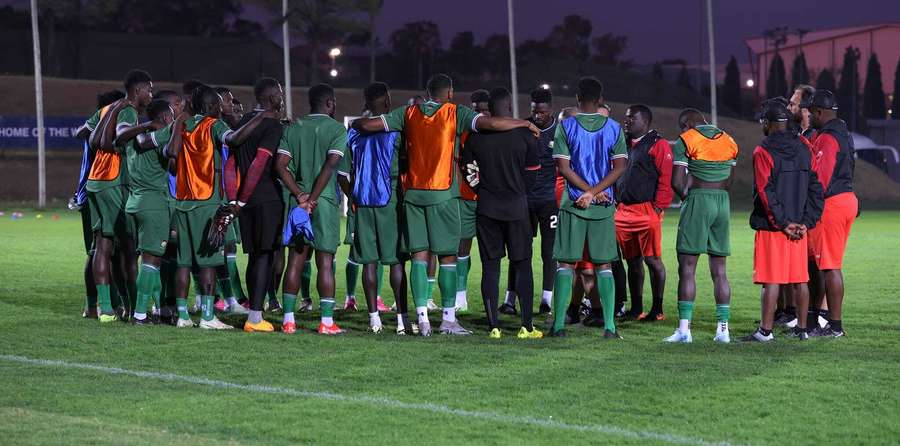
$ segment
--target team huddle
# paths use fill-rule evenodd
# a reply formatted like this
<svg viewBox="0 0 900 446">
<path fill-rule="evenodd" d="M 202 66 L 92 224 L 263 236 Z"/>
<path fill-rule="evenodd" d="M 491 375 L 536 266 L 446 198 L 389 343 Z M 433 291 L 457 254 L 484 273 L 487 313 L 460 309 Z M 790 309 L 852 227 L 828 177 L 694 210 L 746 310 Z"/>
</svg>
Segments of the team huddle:
<svg viewBox="0 0 900 446">
<path fill-rule="evenodd" d="M 577 82 L 577 106 L 555 111 L 549 89 L 531 92 L 531 116 L 525 120 L 512 118 L 513 95 L 504 88 L 472 92 L 471 107 L 455 104 L 452 80 L 442 73 L 430 77 L 424 95 L 395 108 L 387 84 L 375 82 L 364 89 L 362 117 L 350 120 L 347 127 L 335 120 L 335 89 L 324 83 L 308 88 L 309 113 L 292 121 L 285 119 L 283 87 L 274 78 L 260 78 L 254 86 L 255 106 L 248 113 L 228 89 L 190 80 L 179 91 L 154 91 L 150 74 L 136 69 L 125 75 L 124 90 L 98 95 L 98 108 L 77 133 L 84 143 L 80 180 L 69 207 L 81 209 L 86 252 L 84 316 L 105 323 L 120 320 L 139 325 L 167 324 L 208 329 L 232 329 L 217 314 L 243 315 L 245 332 L 275 332 L 263 312 L 283 313 L 280 331 L 289 335 L 299 330 L 295 312 L 312 312 L 313 270 L 319 303 L 319 334 L 343 334 L 335 318 L 335 253 L 348 244 L 344 311 L 355 311 L 357 282 L 361 274 L 371 333 L 384 332 L 381 314 L 396 312 L 396 334 L 432 335 L 429 311 L 440 311 L 440 334 L 472 335 L 456 317 L 466 311 L 472 242 L 476 238 L 482 273 L 480 287 L 490 339 L 503 337 L 499 313 L 521 315 L 516 337 L 533 340 L 545 336 L 534 324 L 533 238 L 540 237 L 541 295 L 538 313 L 550 315 L 548 337 L 565 336 L 567 324 L 601 327 L 604 339 L 622 339 L 615 321 L 663 322 L 666 271 L 662 253 L 662 220 L 676 194 L 681 200 L 676 246 L 678 265 L 678 328 L 665 342 L 691 343 L 698 256 L 707 254 L 716 305 L 716 342 L 728 343 L 731 293 L 725 263 L 730 253 L 730 189 L 739 148 L 730 135 L 707 122 L 700 111 L 685 108 L 677 119 L 681 133 L 672 144 L 653 128 L 653 111 L 641 103 L 626 108 L 621 124 L 611 116 L 599 80 L 588 77 Z M 854 153 L 847 125 L 836 117 L 837 104 L 831 92 L 800 85 L 790 99 L 765 100 L 758 116 L 765 138 L 753 151 L 754 197 L 750 226 L 756 231 L 753 281 L 763 286 L 760 326 L 743 340 L 771 342 L 775 325 L 785 325 L 788 337 L 843 336 L 841 262 L 858 204 L 852 189 Z M 652 306 L 643 311 L 644 265 L 649 270 Z M 392 308 L 383 303 L 381 288 L 385 268 L 394 299 Z M 244 291 L 236 261 L 238 243 L 247 256 Z M 501 261 L 509 262 L 505 299 L 500 305 Z M 342 197 L 347 197 L 347 222 L 341 238 Z M 410 320 L 408 294 L 412 295 L 415 321 Z M 819 324 L 827 297 L 827 323 Z"/>
</svg>

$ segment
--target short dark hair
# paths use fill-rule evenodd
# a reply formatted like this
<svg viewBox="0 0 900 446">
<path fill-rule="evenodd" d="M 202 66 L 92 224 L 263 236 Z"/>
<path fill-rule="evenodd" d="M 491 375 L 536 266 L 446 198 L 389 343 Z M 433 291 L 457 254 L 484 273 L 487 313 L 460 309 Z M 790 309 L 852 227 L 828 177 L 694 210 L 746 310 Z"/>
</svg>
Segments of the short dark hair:
<svg viewBox="0 0 900 446">
<path fill-rule="evenodd" d="M 432 76 L 429 79 L 426 86 L 426 90 L 431 97 L 435 96 L 452 88 L 453 88 L 452 79 L 447 74 L 439 73 Z"/>
<path fill-rule="evenodd" d="M 231 91 L 229 88 L 222 86 L 218 86 L 213 89 L 219 94 L 224 96 L 226 94 L 231 93 Z"/>
<path fill-rule="evenodd" d="M 809 85 L 805 84 L 800 84 L 795 87 L 794 91 L 801 91 L 801 96 L 799 104 L 808 104 L 811 100 L 811 99 L 815 92 L 815 88 Z"/>
<path fill-rule="evenodd" d="M 594 77 L 582 77 L 578 83 L 576 93 L 580 101 L 596 101 L 602 99 L 603 89 L 602 83 Z"/>
<path fill-rule="evenodd" d="M 496 109 L 496 107 L 504 101 L 509 101 L 511 97 L 510 91 L 504 87 L 497 87 L 490 90 L 489 102 L 489 106 L 492 111 Z"/>
<path fill-rule="evenodd" d="M 126 75 L 124 81 L 124 86 L 126 91 L 130 90 L 133 87 L 140 83 L 148 83 L 152 82 L 152 80 L 149 73 L 146 71 L 138 69 L 131 69 Z"/>
<path fill-rule="evenodd" d="M 534 89 L 530 94 L 532 103 L 543 103 L 552 104 L 552 94 L 550 90 L 542 88 Z"/>
<path fill-rule="evenodd" d="M 653 118 L 652 112 L 648 106 L 644 104 L 635 104 L 628 107 L 634 114 L 642 114 L 649 126 L 652 122 Z"/>
<path fill-rule="evenodd" d="M 202 84 L 192 91 L 191 96 L 191 108 L 194 113 L 202 113 L 204 110 L 203 104 L 207 102 L 211 102 L 214 96 L 218 96 L 218 94 L 212 87 Z"/>
<path fill-rule="evenodd" d="M 492 92 L 488 92 L 487 90 L 483 89 L 479 89 L 472 92 L 470 98 L 472 103 L 475 104 L 482 102 L 490 102 L 492 96 Z"/>
<path fill-rule="evenodd" d="M 171 111 L 168 101 L 164 99 L 153 99 L 150 103 L 147 108 L 147 115 L 150 120 L 155 120 L 163 113 L 167 111 Z"/>
<path fill-rule="evenodd" d="M 705 120 L 702 112 L 695 108 L 684 108 L 680 113 L 678 119 L 679 124 L 683 121 L 690 116 L 699 116 L 700 118 Z"/>
<path fill-rule="evenodd" d="M 260 98 L 265 90 L 269 88 L 273 88 L 278 86 L 281 84 L 276 79 L 269 77 L 261 77 L 255 82 L 253 92 L 254 90 L 254 97 L 258 99 Z"/>
<path fill-rule="evenodd" d="M 154 98 L 157 98 L 167 100 L 172 96 L 176 96 L 180 97 L 180 96 L 176 91 L 172 90 L 162 90 L 154 93 Z"/>
<path fill-rule="evenodd" d="M 192 94 L 195 89 L 205 84 L 197 79 L 192 79 L 187 81 L 182 84 L 182 94 Z"/>
<path fill-rule="evenodd" d="M 328 99 L 334 99 L 335 94 L 333 87 L 324 83 L 323 83 L 310 87 L 308 94 L 309 98 L 309 104 L 311 108 L 316 108 L 325 105 Z"/>
<path fill-rule="evenodd" d="M 111 90 L 97 95 L 98 108 L 101 108 L 111 104 L 116 101 L 125 97 L 125 93 L 120 90 Z"/>
<path fill-rule="evenodd" d="M 236 105 L 240 105 L 242 104 L 240 100 L 236 97 L 233 97 L 232 102 L 232 103 Z"/>
<path fill-rule="evenodd" d="M 368 104 L 379 98 L 386 96 L 388 94 L 389 88 L 387 84 L 383 82 L 375 82 L 368 85 L 363 91 L 364 95 L 365 102 Z"/>
</svg>

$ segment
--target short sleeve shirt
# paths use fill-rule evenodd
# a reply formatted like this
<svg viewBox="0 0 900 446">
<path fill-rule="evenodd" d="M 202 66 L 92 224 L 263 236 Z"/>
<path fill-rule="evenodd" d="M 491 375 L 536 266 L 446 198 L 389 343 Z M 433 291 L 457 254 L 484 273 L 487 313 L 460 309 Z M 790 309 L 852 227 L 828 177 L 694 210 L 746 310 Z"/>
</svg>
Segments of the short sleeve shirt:
<svg viewBox="0 0 900 446">
<path fill-rule="evenodd" d="M 119 174 L 114 180 L 88 180 L 86 186 L 87 190 L 95 192 L 109 187 L 121 185 L 129 185 L 127 160 L 120 156 L 126 153 L 126 148 L 132 144 L 132 140 L 124 146 L 116 146 L 115 151 L 120 155 L 119 166 Z M 136 110 L 132 106 L 127 106 L 118 112 L 116 127 L 116 132 L 120 127 L 138 125 L 138 115 Z M 86 127 L 93 132 L 97 129 L 101 119 L 102 108 L 96 111 L 85 123 Z"/>
<path fill-rule="evenodd" d="M 440 191 L 426 190 L 410 190 L 405 193 L 404 200 L 415 205 L 426 206 L 437 204 L 446 200 L 459 197 L 459 180 L 458 175 L 453 175 L 451 187 L 447 190 Z M 456 105 L 456 139 L 454 149 L 454 159 L 459 158 L 461 137 L 465 131 L 476 131 L 476 121 L 481 115 L 465 105 Z M 407 105 L 396 108 L 387 114 L 381 116 L 386 131 L 403 131 L 405 127 Z M 434 101 L 428 101 L 417 105 L 426 116 L 433 116 L 443 104 Z"/>
<path fill-rule="evenodd" d="M 574 187 L 565 182 L 566 190 L 563 191 L 560 205 L 560 209 L 587 219 L 603 219 L 612 216 L 615 211 L 615 207 L 608 204 L 593 204 L 586 209 L 577 208 L 572 201 L 568 192 L 568 187 Z M 569 145 L 564 127 L 560 123 L 556 128 L 553 151 L 553 157 L 559 159 L 569 159 L 571 155 Z M 590 132 L 598 131 L 606 125 L 609 119 L 599 114 L 587 114 L 579 113 L 574 117 L 583 128 Z M 603 147 L 599 149 L 605 151 L 610 160 L 628 158 L 628 151 L 624 133 L 620 130 L 616 142 L 610 147 Z"/>
<path fill-rule="evenodd" d="M 724 181 L 730 176 L 732 168 L 736 165 L 736 153 L 734 158 L 724 160 L 707 160 L 700 154 L 695 153 L 689 148 L 686 145 L 683 138 L 679 137 L 675 144 L 672 147 L 673 155 L 674 159 L 673 164 L 677 166 L 686 166 L 691 175 L 702 181 Z M 711 138 L 721 133 L 725 133 L 720 129 L 711 125 L 699 125 L 694 128 L 704 136 Z M 725 137 L 731 138 L 727 133 Z"/>
<path fill-rule="evenodd" d="M 538 141 L 527 129 L 516 129 L 508 132 L 490 132 L 471 134 L 463 149 L 461 164 L 467 164 L 473 160 L 479 165 L 480 177 L 478 191 L 477 214 L 501 221 L 514 221 L 528 219 L 527 189 L 525 179 L 525 169 L 534 170 L 540 168 L 540 150 Z"/>
<path fill-rule="evenodd" d="M 200 206 L 215 204 L 220 204 L 223 200 L 221 171 L 222 173 L 222 158 L 221 149 L 224 144 L 224 140 L 227 135 L 232 132 L 229 126 L 222 120 L 216 119 L 211 128 L 210 135 L 212 139 L 212 145 L 214 148 L 214 158 L 215 177 L 213 183 L 213 192 L 210 198 L 206 200 L 176 200 L 176 209 L 184 211 L 188 211 Z M 162 155 L 166 146 L 171 138 L 171 125 L 151 133 L 151 139 L 157 147 L 157 151 Z M 196 115 L 187 119 L 184 124 L 185 130 L 192 131 L 203 120 L 204 116 L 200 115 Z"/>
<path fill-rule="evenodd" d="M 132 213 L 142 210 L 154 210 L 168 208 L 168 158 L 156 147 L 143 149 L 135 141 L 131 141 L 126 150 L 126 154 L 129 174 L 130 192 L 126 206 L 126 212 Z M 158 132 L 170 126 L 167 126 L 156 131 Z"/>
<path fill-rule="evenodd" d="M 299 188 L 305 192 L 310 192 L 329 155 L 344 157 L 347 149 L 347 133 L 345 128 L 331 117 L 323 114 L 310 114 L 297 120 L 285 128 L 278 147 L 278 154 L 290 156 L 291 160 L 288 167 L 293 174 Z M 336 180 L 333 176 L 320 195 L 319 199 L 337 203 Z"/>
<path fill-rule="evenodd" d="M 265 118 L 254 130 L 243 143 L 232 150 L 241 178 L 247 178 L 250 166 L 256 157 L 258 149 L 268 150 L 273 156 L 268 158 L 254 190 L 247 203 L 248 206 L 260 203 L 282 200 L 281 187 L 273 173 L 273 161 L 274 155 L 278 148 L 283 134 L 284 127 L 279 120 L 271 118 Z M 237 126 L 239 128 L 251 120 L 260 111 L 256 110 L 253 112 L 245 114 Z"/>
</svg>

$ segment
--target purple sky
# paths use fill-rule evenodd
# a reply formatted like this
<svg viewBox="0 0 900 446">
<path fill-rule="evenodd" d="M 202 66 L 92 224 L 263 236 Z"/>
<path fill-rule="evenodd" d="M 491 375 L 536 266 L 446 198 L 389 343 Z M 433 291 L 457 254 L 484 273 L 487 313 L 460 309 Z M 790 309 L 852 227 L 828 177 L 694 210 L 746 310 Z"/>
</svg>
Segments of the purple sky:
<svg viewBox="0 0 900 446">
<path fill-rule="evenodd" d="M 683 58 L 694 64 L 700 50 L 698 39 L 702 30 L 705 42 L 705 29 L 701 28 L 701 0 L 602 1 L 598 0 L 514 0 L 516 40 L 520 42 L 530 38 L 542 38 L 568 14 L 580 14 L 593 22 L 593 36 L 609 32 L 628 36 L 627 57 L 641 63 L 648 63 L 667 58 Z M 747 61 L 747 51 L 743 42 L 745 38 L 761 35 L 763 30 L 778 26 L 787 26 L 791 28 L 818 29 L 900 21 L 900 0 L 755 0 L 749 1 L 721 0 L 713 2 L 718 63 L 724 63 L 732 53 L 743 63 Z M 413 0 L 385 0 L 385 5 L 378 20 L 380 38 L 386 43 L 390 32 L 407 22 L 426 19 L 436 22 L 442 31 L 442 43 L 447 46 L 456 32 L 472 30 L 480 42 L 490 34 L 507 33 L 506 0 L 455 0 L 448 2 Z"/>
</svg>

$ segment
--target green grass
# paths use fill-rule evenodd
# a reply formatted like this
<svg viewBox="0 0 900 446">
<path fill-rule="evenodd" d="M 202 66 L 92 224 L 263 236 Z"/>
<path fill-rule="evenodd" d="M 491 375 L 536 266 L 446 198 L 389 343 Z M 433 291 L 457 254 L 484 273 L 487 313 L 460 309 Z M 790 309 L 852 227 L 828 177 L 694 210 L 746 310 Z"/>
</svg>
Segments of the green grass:
<svg viewBox="0 0 900 446">
<path fill-rule="evenodd" d="M 336 339 L 314 335 L 315 315 L 303 315 L 297 320 L 305 332 L 292 336 L 178 330 L 168 327 L 136 328 L 122 324 L 103 326 L 81 319 L 83 258 L 79 218 L 59 210 L 60 220 L 36 219 L 30 211 L 23 220 L 11 221 L 8 212 L 0 221 L 0 240 L 5 252 L 0 258 L 0 354 L 198 377 L 235 383 L 343 395 L 350 399 L 276 394 L 50 365 L 27 365 L 0 357 L 0 436 L 6 444 L 416 444 L 620 444 L 726 442 L 737 444 L 897 444 L 900 434 L 900 308 L 896 302 L 898 273 L 892 262 L 900 248 L 900 212 L 867 212 L 855 223 L 845 261 L 847 338 L 801 342 L 780 338 L 772 345 L 713 344 L 714 308 L 708 276 L 700 274 L 693 345 L 665 345 L 659 341 L 674 329 L 676 272 L 673 248 L 677 215 L 666 219 L 664 241 L 669 277 L 665 308 L 671 320 L 655 325 L 622 325 L 623 343 L 603 342 L 598 330 L 574 328 L 568 338 L 523 342 L 514 338 L 515 318 L 505 317 L 505 339 L 488 341 L 477 291 L 481 273 L 476 255 L 470 281 L 470 313 L 461 320 L 477 334 L 468 338 L 393 336 L 394 315 L 383 318 L 391 332 L 378 336 L 366 334 L 366 312 L 336 316 L 352 333 Z M 732 335 L 749 333 L 758 317 L 759 288 L 751 283 L 753 238 L 744 213 L 733 217 L 733 252 L 728 268 L 733 290 Z M 343 248 L 338 268 L 339 302 L 343 299 Z M 429 402 L 443 407 L 431 411 L 410 406 Z M 468 411 L 449 414 L 446 408 Z"/>
</svg>

